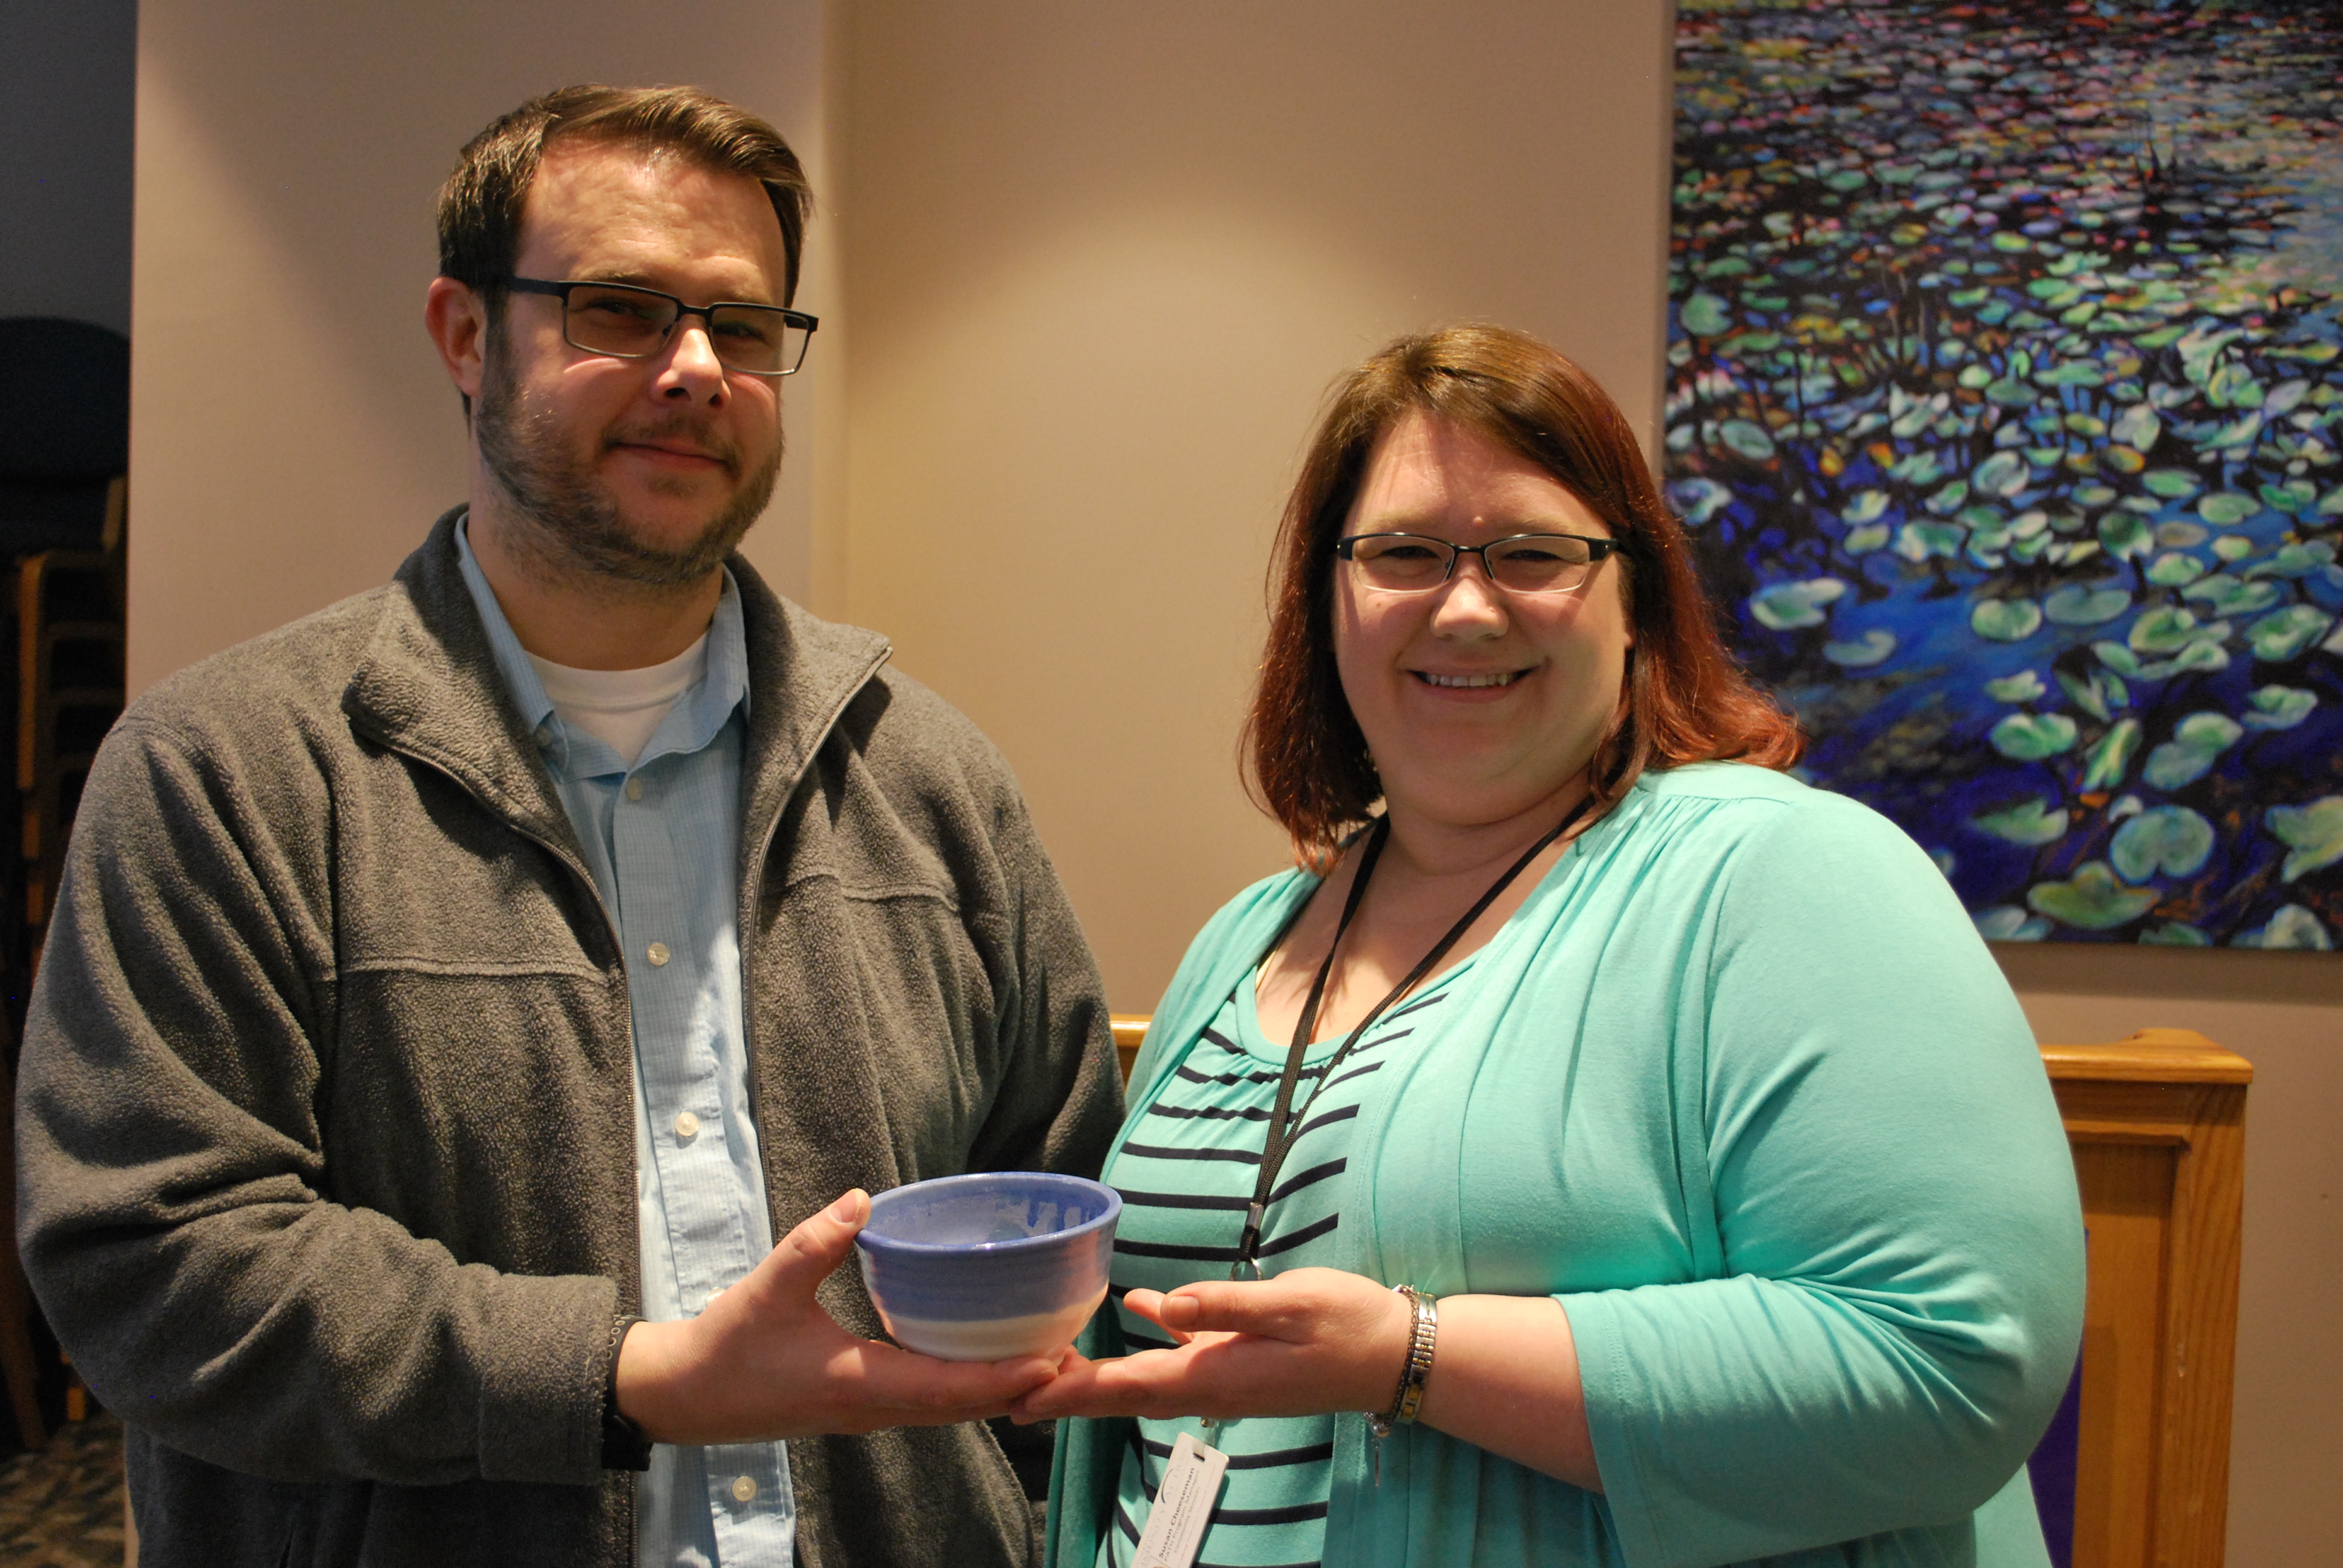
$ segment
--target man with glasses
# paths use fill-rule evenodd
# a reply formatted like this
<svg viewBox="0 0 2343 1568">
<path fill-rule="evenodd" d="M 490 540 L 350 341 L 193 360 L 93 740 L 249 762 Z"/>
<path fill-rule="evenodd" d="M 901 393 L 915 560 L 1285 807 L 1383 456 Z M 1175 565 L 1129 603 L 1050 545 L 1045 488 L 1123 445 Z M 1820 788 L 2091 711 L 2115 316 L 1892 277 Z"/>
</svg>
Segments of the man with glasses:
<svg viewBox="0 0 2343 1568">
<path fill-rule="evenodd" d="M 956 1366 L 873 1342 L 880 1325 L 846 1259 L 870 1190 L 970 1169 L 1097 1170 L 1121 1109 L 1095 969 L 1001 759 L 961 717 L 886 665 L 887 643 L 780 601 L 732 551 L 769 500 L 782 452 L 780 394 L 817 325 L 792 307 L 809 196 L 795 156 L 765 123 L 695 91 L 577 87 L 533 99 L 475 138 L 441 196 L 441 261 L 426 318 L 469 418 L 469 503 L 443 517 L 389 585 L 182 672 L 126 714 L 93 770 L 27 1031 L 21 1091 L 25 1258 L 46 1311 L 89 1385 L 130 1423 L 130 1484 L 145 1548 L 156 1562 L 692 1564 L 1024 1563 L 1033 1553 L 1030 1493 L 986 1421 L 1052 1373 L 1047 1360 Z"/>
</svg>

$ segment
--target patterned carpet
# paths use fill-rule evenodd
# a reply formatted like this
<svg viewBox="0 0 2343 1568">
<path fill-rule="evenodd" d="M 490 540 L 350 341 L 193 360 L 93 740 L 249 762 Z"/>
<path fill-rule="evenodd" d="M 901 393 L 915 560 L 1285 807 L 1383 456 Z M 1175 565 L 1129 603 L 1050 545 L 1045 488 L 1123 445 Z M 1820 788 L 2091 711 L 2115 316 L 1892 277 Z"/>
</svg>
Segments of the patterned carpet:
<svg viewBox="0 0 2343 1568">
<path fill-rule="evenodd" d="M 66 1423 L 42 1450 L 15 1455 L 0 1463 L 0 1564 L 26 1568 L 120 1568 L 124 1561 L 124 1496 L 122 1429 L 118 1418 L 100 1412 L 83 1422 Z"/>
</svg>

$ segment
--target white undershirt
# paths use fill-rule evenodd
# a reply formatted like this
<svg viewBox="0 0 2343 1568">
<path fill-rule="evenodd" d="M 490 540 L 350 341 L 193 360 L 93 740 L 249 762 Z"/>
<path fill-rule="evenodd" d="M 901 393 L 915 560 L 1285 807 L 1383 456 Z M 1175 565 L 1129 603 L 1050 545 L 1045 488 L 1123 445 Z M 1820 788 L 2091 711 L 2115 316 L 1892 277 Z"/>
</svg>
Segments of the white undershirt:
<svg viewBox="0 0 2343 1568">
<path fill-rule="evenodd" d="M 559 719 L 612 746 L 630 769 L 677 701 L 702 675 L 706 667 L 709 638 L 706 633 L 680 655 L 659 665 L 630 670 L 588 670 L 561 666 L 530 654 L 529 658 Z"/>
</svg>

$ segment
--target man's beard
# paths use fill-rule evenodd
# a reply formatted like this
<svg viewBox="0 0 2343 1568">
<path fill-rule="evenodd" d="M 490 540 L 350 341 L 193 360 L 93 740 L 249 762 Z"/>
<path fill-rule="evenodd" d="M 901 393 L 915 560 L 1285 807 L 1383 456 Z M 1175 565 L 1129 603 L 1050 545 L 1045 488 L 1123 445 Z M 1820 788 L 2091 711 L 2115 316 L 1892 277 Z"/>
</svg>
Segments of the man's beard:
<svg viewBox="0 0 2343 1568">
<path fill-rule="evenodd" d="M 695 538 L 675 549 L 653 545 L 625 518 L 609 490 L 576 455 L 571 440 L 550 407 L 529 407 L 505 354 L 491 348 L 474 411 L 474 428 L 483 463 L 510 501 L 533 553 L 556 571 L 666 588 L 699 581 L 725 560 L 763 511 L 774 487 L 781 457 L 781 442 Z M 688 439 L 739 473 L 739 451 L 700 414 L 679 410 L 661 420 L 624 433 L 626 440 Z M 606 432 L 598 449 L 606 453 L 620 441 Z"/>
</svg>

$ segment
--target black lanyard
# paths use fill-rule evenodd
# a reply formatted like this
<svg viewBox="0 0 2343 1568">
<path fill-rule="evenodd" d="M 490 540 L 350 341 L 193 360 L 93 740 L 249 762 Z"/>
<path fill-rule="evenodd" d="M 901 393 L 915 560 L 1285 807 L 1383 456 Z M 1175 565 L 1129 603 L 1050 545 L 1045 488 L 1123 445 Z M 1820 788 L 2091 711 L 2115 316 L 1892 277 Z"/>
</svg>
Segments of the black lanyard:
<svg viewBox="0 0 2343 1568">
<path fill-rule="evenodd" d="M 1498 878 L 1395 987 L 1368 1012 L 1324 1065 L 1299 1111 L 1291 1107 L 1319 1010 L 1339 947 L 1360 906 L 1389 833 L 1388 814 L 1375 819 L 1325 960 L 1321 964 L 1299 1019 L 1282 1075 L 1238 1252 L 1230 1278 L 1242 1281 L 1247 1269 L 1259 1278 L 1257 1255 L 1264 1215 L 1279 1173 L 1305 1115 L 1339 1066 L 1386 1010 L 1420 983 L 1521 872 L 1582 817 L 1594 799 L 1591 792 Z M 1287 933 L 1281 930 L 1272 952 Z"/>
</svg>

